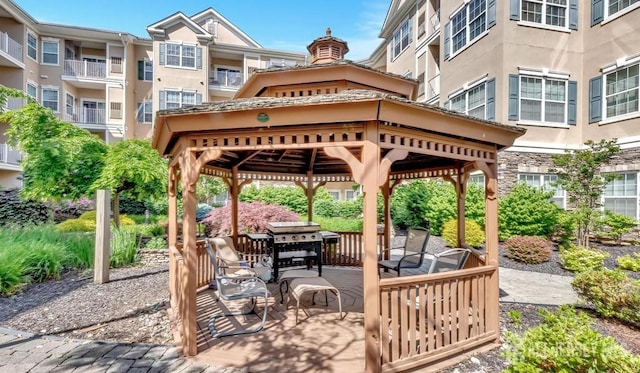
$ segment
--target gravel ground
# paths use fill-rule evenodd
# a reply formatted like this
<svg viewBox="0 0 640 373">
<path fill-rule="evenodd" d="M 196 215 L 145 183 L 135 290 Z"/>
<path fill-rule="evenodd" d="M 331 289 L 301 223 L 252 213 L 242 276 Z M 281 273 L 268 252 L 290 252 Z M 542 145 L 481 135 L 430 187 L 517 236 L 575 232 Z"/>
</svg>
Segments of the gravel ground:
<svg viewBox="0 0 640 373">
<path fill-rule="evenodd" d="M 29 286 L 21 293 L 11 297 L 0 299 L 0 326 L 37 333 L 84 339 L 167 344 L 173 343 L 167 314 L 168 302 L 168 266 L 151 265 L 111 270 L 109 284 L 94 285 L 91 272 L 67 272 L 58 280 Z M 497 372 L 504 368 L 506 363 L 498 348 L 481 355 L 477 355 L 443 372 L 460 373 Z M 640 354 L 640 332 L 613 321 L 597 319 L 595 328 L 606 334 L 613 336 L 629 350 Z M 524 304 L 501 303 L 501 330 L 517 330 L 508 317 L 510 309 L 522 313 L 522 328 L 526 329 L 538 325 L 540 321 L 538 313 L 540 306 Z M 563 275 L 572 275 L 560 267 L 558 253 L 554 251 L 551 262 L 535 265 L 524 265 L 506 258 L 501 251 L 500 265 L 509 268 Z M 640 251 L 638 246 L 625 246 L 619 247 L 600 245 L 612 255 L 605 265 L 610 268 L 614 268 L 616 256 Z M 446 246 L 440 237 L 432 236 L 429 245 L 429 252 L 445 251 Z M 400 236 L 394 239 L 394 247 L 400 247 L 404 238 Z"/>
<path fill-rule="evenodd" d="M 50 281 L 30 286 L 21 293 L 8 298 L 0 298 L 0 326 L 13 329 L 73 338 L 129 342 L 156 343 L 164 344 L 173 343 L 167 311 L 168 305 L 168 267 L 146 266 L 138 266 L 128 268 L 112 269 L 110 273 L 110 282 L 100 285 L 93 284 L 92 272 L 66 272 L 58 281 Z"/>
</svg>

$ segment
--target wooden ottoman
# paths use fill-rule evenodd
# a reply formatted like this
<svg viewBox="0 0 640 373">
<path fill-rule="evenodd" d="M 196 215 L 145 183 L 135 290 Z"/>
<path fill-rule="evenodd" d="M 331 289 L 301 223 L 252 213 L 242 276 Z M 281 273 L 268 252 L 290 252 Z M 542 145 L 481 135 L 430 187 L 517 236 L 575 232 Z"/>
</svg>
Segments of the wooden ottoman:
<svg viewBox="0 0 640 373">
<path fill-rule="evenodd" d="M 339 290 L 322 277 L 310 277 L 308 278 L 296 278 L 290 282 L 289 293 L 296 301 L 296 325 L 298 322 L 298 315 L 300 300 L 303 295 L 310 292 L 314 295 L 319 291 L 325 291 L 325 302 L 328 307 L 327 291 L 333 292 L 337 297 L 339 305 L 339 319 L 342 319 L 342 314 L 341 299 Z M 288 308 L 288 301 L 287 303 L 287 310 Z"/>
</svg>

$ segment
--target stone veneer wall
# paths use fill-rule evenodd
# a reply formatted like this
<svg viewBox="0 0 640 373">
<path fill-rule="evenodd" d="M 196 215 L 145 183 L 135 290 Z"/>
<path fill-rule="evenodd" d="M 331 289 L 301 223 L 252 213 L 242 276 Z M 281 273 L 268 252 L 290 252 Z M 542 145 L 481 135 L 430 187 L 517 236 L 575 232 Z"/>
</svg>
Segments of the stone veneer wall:
<svg viewBox="0 0 640 373">
<path fill-rule="evenodd" d="M 504 151 L 499 153 L 498 160 L 499 164 L 498 169 L 499 195 L 502 196 L 508 194 L 518 179 L 518 174 L 523 173 L 550 173 L 549 169 L 553 168 L 553 162 L 551 158 L 551 154 L 545 153 L 535 153 Z M 640 172 L 640 147 L 636 148 L 628 149 L 623 150 L 612 158 L 608 165 L 602 168 L 602 172 Z"/>
</svg>

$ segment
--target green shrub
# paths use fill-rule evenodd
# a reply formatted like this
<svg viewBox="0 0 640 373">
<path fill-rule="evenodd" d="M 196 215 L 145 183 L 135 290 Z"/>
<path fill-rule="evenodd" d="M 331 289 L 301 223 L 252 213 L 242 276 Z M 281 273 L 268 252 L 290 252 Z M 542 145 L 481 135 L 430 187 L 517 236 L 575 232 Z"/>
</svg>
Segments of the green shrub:
<svg viewBox="0 0 640 373">
<path fill-rule="evenodd" d="M 44 224 L 48 222 L 52 216 L 52 210 L 44 203 L 33 201 L 22 200 L 17 189 L 0 190 L 0 226 L 9 225 L 19 225 L 21 226 L 33 224 Z"/>
<path fill-rule="evenodd" d="M 507 257 L 520 262 L 531 264 L 537 264 L 549 261 L 551 259 L 552 247 L 551 243 L 547 240 L 541 237 L 529 236 L 513 236 L 504 243 L 506 254 Z"/>
<path fill-rule="evenodd" d="M 16 255 L 9 250 L 0 250 L 0 296 L 6 296 L 11 295 L 18 291 L 23 286 L 29 282 L 29 277 L 25 275 L 24 266 L 21 259 L 16 257 Z"/>
<path fill-rule="evenodd" d="M 573 245 L 568 248 L 561 249 L 560 252 L 561 264 L 566 269 L 575 272 L 582 272 L 590 270 L 596 270 L 602 268 L 604 264 L 604 260 L 609 257 L 608 253 L 601 250 Z"/>
<path fill-rule="evenodd" d="M 570 212 L 564 211 L 564 210 L 559 213 L 558 218 L 558 222 L 554 228 L 553 237 L 559 244 L 560 248 L 569 248 L 572 242 L 576 238 L 575 234 L 577 225 L 574 215 Z"/>
<path fill-rule="evenodd" d="M 465 236 L 466 244 L 475 247 L 480 247 L 485 241 L 485 234 L 481 227 L 474 221 L 466 218 L 465 223 Z M 450 247 L 457 247 L 457 219 L 453 219 L 445 223 L 442 230 L 442 237 Z"/>
<path fill-rule="evenodd" d="M 313 202 L 313 210 L 314 216 L 328 217 L 328 218 L 336 216 L 336 206 L 334 200 L 317 200 Z"/>
<path fill-rule="evenodd" d="M 196 208 L 196 222 L 200 222 L 205 219 L 208 214 L 210 213 L 213 208 L 213 207 L 207 204 L 201 203 L 199 203 Z"/>
<path fill-rule="evenodd" d="M 110 266 L 115 268 L 130 265 L 136 263 L 138 259 L 136 235 L 135 233 L 129 232 L 122 230 L 115 229 L 112 233 L 111 245 L 112 251 L 110 258 Z"/>
<path fill-rule="evenodd" d="M 335 217 L 347 218 L 351 218 L 353 219 L 361 217 L 363 212 L 363 201 L 362 197 L 352 201 L 337 201 L 335 205 Z"/>
<path fill-rule="evenodd" d="M 617 214 L 606 209 L 604 214 L 598 222 L 601 230 L 597 232 L 598 235 L 614 239 L 619 246 L 622 242 L 623 235 L 630 232 L 637 224 L 634 218 L 621 214 Z"/>
<path fill-rule="evenodd" d="M 299 213 L 306 213 L 307 207 L 307 197 L 301 188 L 290 186 L 278 186 L 266 185 L 259 188 L 254 185 L 245 186 L 240 194 L 239 199 L 242 202 L 250 202 L 259 201 L 268 204 L 272 204 L 286 207 L 290 210 Z"/>
<path fill-rule="evenodd" d="M 75 219 L 70 219 L 56 225 L 57 229 L 63 232 L 91 232 L 95 231 L 96 227 L 96 211 L 94 210 L 92 211 L 88 211 L 82 214 L 79 218 Z M 135 221 L 132 219 L 125 215 L 120 215 L 120 222 L 121 226 L 131 226 L 135 225 Z"/>
<path fill-rule="evenodd" d="M 120 196 L 119 201 L 119 212 L 122 214 L 143 215 L 147 209 L 145 202 L 136 200 L 125 196 Z"/>
<path fill-rule="evenodd" d="M 69 233 L 65 233 L 65 246 L 67 250 L 67 261 L 66 266 L 83 269 L 92 268 L 94 264 L 95 242 L 95 234 L 75 233 L 71 234 Z"/>
<path fill-rule="evenodd" d="M 317 216 L 314 216 L 313 221 L 320 224 L 322 230 L 337 232 L 362 232 L 363 225 L 363 221 L 361 218 L 357 219 L 352 219 L 335 217 L 329 218 Z"/>
<path fill-rule="evenodd" d="M 429 226 L 434 235 L 441 235 L 444 223 L 457 217 L 457 202 L 455 190 L 451 183 L 432 180 L 417 180 L 410 183 L 401 185 L 396 188 L 391 199 L 391 216 L 395 224 L 402 228 L 414 226 Z M 465 201 L 466 218 L 474 220 L 479 226 L 484 226 L 484 190 L 479 186 L 469 184 Z"/>
<path fill-rule="evenodd" d="M 640 252 L 633 254 L 633 258 L 630 254 L 618 257 L 617 262 L 619 268 L 636 272 L 640 272 Z"/>
<path fill-rule="evenodd" d="M 591 319 L 584 313 L 578 313 L 572 308 L 568 306 L 562 306 L 555 312 L 541 309 L 542 325 L 526 330 L 521 337 L 515 333 L 507 332 L 505 337 L 506 342 L 502 353 L 509 362 L 509 366 L 504 372 L 520 373 L 525 372 L 599 372 L 635 373 L 640 363 L 640 358 L 623 349 L 612 337 L 606 337 L 590 327 Z"/>
<path fill-rule="evenodd" d="M 558 218 L 561 211 L 557 205 L 550 200 L 554 193 L 530 186 L 524 183 L 517 183 L 506 197 L 500 199 L 499 204 L 499 236 L 501 240 L 505 240 L 513 236 L 519 235 L 524 236 L 536 236 L 551 237 L 558 222 Z"/>
<path fill-rule="evenodd" d="M 143 246 L 147 249 L 156 250 L 167 249 L 168 245 L 166 239 L 163 237 L 153 237 Z"/>
<path fill-rule="evenodd" d="M 580 273 L 573 280 L 572 285 L 578 294 L 587 302 L 594 305 L 597 312 L 605 317 L 614 317 L 640 328 L 640 281 L 630 279 L 627 274 L 619 270 L 615 270 L 601 269 L 603 270 L 588 271 Z"/>
<path fill-rule="evenodd" d="M 93 221 L 86 219 L 81 219 L 77 218 L 75 219 L 69 219 L 63 222 L 56 225 L 57 229 L 62 232 L 90 232 L 95 231 L 96 227 L 95 221 Z"/>
</svg>

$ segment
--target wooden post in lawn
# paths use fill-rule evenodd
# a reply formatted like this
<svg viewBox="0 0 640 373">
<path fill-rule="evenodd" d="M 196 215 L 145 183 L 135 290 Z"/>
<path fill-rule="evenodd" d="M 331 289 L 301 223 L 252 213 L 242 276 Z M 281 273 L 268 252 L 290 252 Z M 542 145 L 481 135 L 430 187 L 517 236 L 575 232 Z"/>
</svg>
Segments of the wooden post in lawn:
<svg viewBox="0 0 640 373">
<path fill-rule="evenodd" d="M 96 231 L 95 242 L 94 265 L 94 283 L 98 284 L 102 284 L 109 281 L 110 238 L 110 191 L 106 190 L 98 190 L 96 204 Z"/>
</svg>

